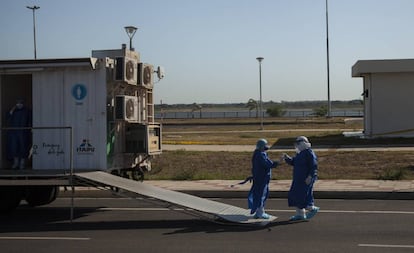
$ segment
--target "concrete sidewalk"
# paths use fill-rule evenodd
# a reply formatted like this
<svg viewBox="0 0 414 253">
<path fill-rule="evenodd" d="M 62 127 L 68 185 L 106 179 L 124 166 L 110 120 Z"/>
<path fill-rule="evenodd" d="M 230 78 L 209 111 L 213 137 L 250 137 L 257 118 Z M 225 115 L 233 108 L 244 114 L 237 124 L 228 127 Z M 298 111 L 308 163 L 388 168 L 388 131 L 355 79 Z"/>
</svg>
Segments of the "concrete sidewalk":
<svg viewBox="0 0 414 253">
<path fill-rule="evenodd" d="M 194 151 L 227 152 L 251 152 L 255 149 L 255 145 L 195 145 L 167 144 L 163 144 L 163 150 L 168 151 L 182 150 L 189 151 Z M 358 146 L 354 146 L 332 147 L 327 146 L 325 147 L 315 147 L 311 148 L 316 152 L 323 151 L 334 151 L 347 152 L 370 151 L 393 151 L 397 152 L 406 151 L 414 151 L 414 146 L 377 146 L 373 147 L 369 146 L 364 147 Z M 268 152 L 282 153 L 287 152 L 294 152 L 295 150 L 292 145 L 288 147 L 281 147 L 277 148 L 271 147 Z"/>
<path fill-rule="evenodd" d="M 401 199 L 414 200 L 414 180 L 402 181 L 361 180 L 318 180 L 315 185 L 314 192 L 315 198 L 353 199 Z M 171 190 L 184 192 L 196 196 L 212 198 L 246 198 L 252 183 L 247 183 L 243 185 L 237 185 L 241 181 L 231 180 L 208 180 L 190 181 L 150 180 L 143 183 Z M 277 198 L 286 198 L 291 184 L 291 180 L 272 180 L 270 184 L 270 197 Z M 88 197 L 111 196 L 110 191 L 100 191 L 90 187 L 78 187 L 75 191 L 75 195 L 81 197 Z M 62 196 L 69 196 L 71 192 L 63 192 Z"/>
<path fill-rule="evenodd" d="M 359 180 L 319 180 L 315 183 L 314 192 L 316 198 L 340 198 L 363 199 L 369 198 L 376 199 L 414 199 L 414 180 L 404 181 Z M 144 182 L 152 185 L 172 190 L 180 191 L 204 197 L 246 197 L 252 183 L 247 183 L 243 185 L 237 185 L 241 181 L 229 180 L 201 180 L 199 181 L 150 181 Z M 291 180 L 272 180 L 269 185 L 270 191 L 270 197 L 279 197 L 286 198 L 290 187 Z"/>
</svg>

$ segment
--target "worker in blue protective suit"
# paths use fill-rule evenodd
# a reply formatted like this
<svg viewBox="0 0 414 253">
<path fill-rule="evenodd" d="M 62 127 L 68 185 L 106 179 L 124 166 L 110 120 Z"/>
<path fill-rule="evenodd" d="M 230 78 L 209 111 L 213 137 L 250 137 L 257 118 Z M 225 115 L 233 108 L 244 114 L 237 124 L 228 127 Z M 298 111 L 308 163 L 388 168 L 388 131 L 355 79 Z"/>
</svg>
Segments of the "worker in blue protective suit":
<svg viewBox="0 0 414 253">
<path fill-rule="evenodd" d="M 291 207 L 296 207 L 296 215 L 290 218 L 291 221 L 310 219 L 318 212 L 319 208 L 314 205 L 313 188 L 314 184 L 317 179 L 318 168 L 317 157 L 311 148 L 311 144 L 306 136 L 298 136 L 294 144 L 296 151 L 296 156 L 292 158 L 286 154 L 282 155 L 284 159 L 288 164 L 293 166 L 293 180 L 288 195 L 288 205 Z"/>
<path fill-rule="evenodd" d="M 8 147 L 9 155 L 13 161 L 12 168 L 15 169 L 25 169 L 26 158 L 28 157 L 30 144 L 30 129 L 12 129 L 8 131 Z M 32 120 L 31 111 L 25 107 L 23 99 L 17 99 L 16 104 L 8 113 L 7 117 L 8 121 L 8 126 L 14 128 L 22 128 L 31 126 Z"/>
<path fill-rule="evenodd" d="M 269 219 L 269 215 L 265 213 L 264 208 L 267 199 L 269 194 L 269 184 L 271 177 L 271 169 L 276 167 L 279 163 L 276 161 L 269 160 L 266 150 L 270 149 L 269 148 L 265 139 L 261 139 L 257 141 L 256 148 L 253 154 L 252 159 L 252 172 L 253 182 L 252 186 L 248 195 L 248 206 L 255 218 Z"/>
</svg>

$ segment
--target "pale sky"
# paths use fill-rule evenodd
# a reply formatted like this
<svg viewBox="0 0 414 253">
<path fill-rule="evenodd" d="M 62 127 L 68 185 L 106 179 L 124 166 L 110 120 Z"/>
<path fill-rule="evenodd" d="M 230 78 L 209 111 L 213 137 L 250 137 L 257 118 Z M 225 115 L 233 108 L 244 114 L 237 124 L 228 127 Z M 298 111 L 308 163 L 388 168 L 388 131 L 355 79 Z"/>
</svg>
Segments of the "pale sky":
<svg viewBox="0 0 414 253">
<path fill-rule="evenodd" d="M 118 0 L 0 0 L 0 60 L 33 58 L 33 34 L 32 11 L 25 6 L 41 6 L 36 12 L 37 58 L 61 58 L 90 57 L 91 50 L 120 48 L 122 43 L 130 43 L 123 26 L 133 25 L 139 28 L 133 40 L 133 46 L 141 53 L 141 61 L 165 67 L 167 77 L 155 85 L 155 101 L 167 104 L 182 103 L 245 103 L 251 98 L 259 100 L 259 67 L 256 57 L 262 56 L 262 89 L 264 101 L 327 100 L 325 0 Z M 362 88 L 362 78 L 351 78 L 351 67 L 357 60 L 414 58 L 414 34 L 412 30 L 414 22 L 414 0 L 328 0 L 330 54 L 331 100 L 348 100 L 361 98 Z"/>
</svg>

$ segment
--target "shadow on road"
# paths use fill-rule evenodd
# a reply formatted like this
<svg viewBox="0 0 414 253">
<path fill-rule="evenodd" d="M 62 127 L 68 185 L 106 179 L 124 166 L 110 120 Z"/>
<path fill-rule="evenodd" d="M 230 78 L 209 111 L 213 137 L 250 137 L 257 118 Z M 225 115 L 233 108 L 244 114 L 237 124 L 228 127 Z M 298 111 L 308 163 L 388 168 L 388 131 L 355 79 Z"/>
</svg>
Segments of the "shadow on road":
<svg viewBox="0 0 414 253">
<path fill-rule="evenodd" d="M 162 234 L 167 235 L 193 233 L 212 233 L 245 232 L 264 230 L 270 231 L 275 227 L 293 224 L 287 221 L 280 221 L 274 222 L 264 227 L 220 222 L 216 220 L 209 220 L 196 218 L 192 217 L 175 219 L 155 219 L 145 220 L 144 215 L 142 220 L 133 220 L 129 217 L 122 216 L 123 220 L 103 219 L 99 215 L 99 218 L 92 214 L 104 213 L 108 211 L 99 210 L 99 207 L 90 207 L 76 208 L 73 223 L 70 222 L 70 212 L 69 208 L 35 208 L 21 207 L 11 214 L 7 215 L 0 215 L 0 233 L 8 233 L 64 231 L 84 231 L 107 230 L 136 230 L 157 229 L 161 230 L 165 229 L 170 231 Z"/>
<path fill-rule="evenodd" d="M 298 224 L 299 223 L 294 223 L 287 221 L 283 221 L 273 222 L 267 226 L 247 225 L 231 223 L 217 223 L 210 221 L 204 221 L 205 224 L 202 226 L 195 226 L 193 220 L 190 226 L 171 232 L 167 233 L 168 235 L 173 234 L 177 234 L 194 233 L 198 232 L 211 233 L 221 233 L 248 232 L 255 231 L 266 230 L 270 232 L 274 228 L 281 226 Z"/>
</svg>

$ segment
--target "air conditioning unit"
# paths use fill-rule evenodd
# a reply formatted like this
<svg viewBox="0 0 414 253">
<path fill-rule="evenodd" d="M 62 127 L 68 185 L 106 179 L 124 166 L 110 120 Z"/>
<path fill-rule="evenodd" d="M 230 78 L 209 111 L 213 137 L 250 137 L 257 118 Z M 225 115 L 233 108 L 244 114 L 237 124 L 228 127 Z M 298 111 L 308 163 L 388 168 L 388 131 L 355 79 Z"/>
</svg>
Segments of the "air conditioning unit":
<svg viewBox="0 0 414 253">
<path fill-rule="evenodd" d="M 115 118 L 118 120 L 124 120 L 130 122 L 138 122 L 140 121 L 139 112 L 139 104 L 138 97 L 132 96 L 120 95 L 115 97 Z"/>
<path fill-rule="evenodd" d="M 149 124 L 151 125 L 135 124 L 131 123 L 126 125 L 126 132 L 125 153 L 145 153 L 151 155 L 160 154 L 162 151 L 162 130 L 160 124 Z"/>
<path fill-rule="evenodd" d="M 146 88 L 151 89 L 153 88 L 153 78 L 154 68 L 152 65 L 144 63 L 139 63 L 138 66 L 138 80 L 137 84 Z"/>
<path fill-rule="evenodd" d="M 127 57 L 119 57 L 115 59 L 115 80 L 118 81 L 122 81 L 132 85 L 136 85 L 137 83 L 138 72 L 137 69 L 137 60 L 133 58 Z"/>
</svg>

